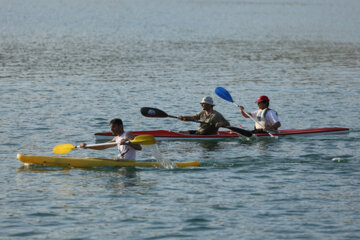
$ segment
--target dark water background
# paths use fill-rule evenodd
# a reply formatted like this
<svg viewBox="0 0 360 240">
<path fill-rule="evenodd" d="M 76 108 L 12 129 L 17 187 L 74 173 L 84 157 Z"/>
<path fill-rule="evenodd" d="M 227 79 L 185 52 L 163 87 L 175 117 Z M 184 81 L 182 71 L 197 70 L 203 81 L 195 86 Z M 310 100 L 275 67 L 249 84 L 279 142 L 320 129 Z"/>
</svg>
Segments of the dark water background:
<svg viewBox="0 0 360 240">
<path fill-rule="evenodd" d="M 72 1 L 1 1 L 0 16 L 0 223 L 0 239 L 212 239 L 359 239 L 360 213 L 360 157 L 359 144 L 360 136 L 358 103 L 360 98 L 360 3 L 354 0 L 336 1 L 267 0 L 249 1 L 192 0 Z M 269 95 L 272 107 L 279 112 L 283 129 L 322 127 L 350 127 L 350 134 L 248 141 L 231 141 L 210 143 L 188 142 L 160 142 L 158 146 L 163 156 L 176 162 L 201 160 L 201 167 L 194 169 L 69 169 L 42 167 L 24 167 L 16 158 L 16 153 L 50 155 L 53 147 L 61 143 L 95 142 L 93 133 L 108 130 L 108 122 L 115 117 L 123 118 L 126 130 L 168 129 L 173 130 L 195 129 L 198 125 L 169 119 L 145 119 L 138 110 L 143 106 L 157 107 L 172 115 L 194 113 L 200 110 L 199 102 L 203 96 L 212 96 L 219 111 L 234 125 L 252 128 L 252 122 L 241 117 L 235 106 L 217 97 L 213 92 L 218 85 L 227 88 L 236 102 L 249 110 L 255 109 L 254 101 L 261 95 Z M 82 156 L 115 157 L 117 152 L 111 149 L 104 151 L 73 151 L 67 156 Z M 152 160 L 151 154 L 146 148 L 137 155 L 139 160 Z"/>
</svg>

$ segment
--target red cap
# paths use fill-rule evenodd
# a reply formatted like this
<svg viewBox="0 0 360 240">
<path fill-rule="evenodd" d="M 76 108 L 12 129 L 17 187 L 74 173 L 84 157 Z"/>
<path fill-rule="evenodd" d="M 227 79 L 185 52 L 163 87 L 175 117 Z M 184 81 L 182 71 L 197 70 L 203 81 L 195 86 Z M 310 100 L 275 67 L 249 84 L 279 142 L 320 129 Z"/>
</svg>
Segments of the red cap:
<svg viewBox="0 0 360 240">
<path fill-rule="evenodd" d="M 270 101 L 268 97 L 266 96 L 260 96 L 257 100 L 256 102 L 260 102 L 264 101 L 269 102 Z"/>
</svg>

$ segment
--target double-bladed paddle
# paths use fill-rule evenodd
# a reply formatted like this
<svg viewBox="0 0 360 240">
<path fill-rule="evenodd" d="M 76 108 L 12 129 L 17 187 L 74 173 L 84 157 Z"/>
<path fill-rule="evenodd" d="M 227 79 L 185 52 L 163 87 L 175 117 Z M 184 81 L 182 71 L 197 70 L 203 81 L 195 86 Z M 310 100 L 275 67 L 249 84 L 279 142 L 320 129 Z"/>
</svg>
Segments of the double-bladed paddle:
<svg viewBox="0 0 360 240">
<path fill-rule="evenodd" d="M 239 107 L 239 105 L 234 102 L 232 97 L 228 91 L 224 88 L 222 87 L 218 87 L 215 89 L 215 93 L 221 98 L 227 101 L 232 103 L 236 106 Z M 252 120 L 256 123 L 260 125 L 262 128 L 266 128 L 264 126 L 251 116 L 249 114 L 244 111 L 245 115 L 246 115 Z M 275 137 L 268 131 L 267 132 L 271 137 Z"/>
<path fill-rule="evenodd" d="M 177 117 L 175 116 L 169 115 L 165 112 L 159 109 L 155 108 L 146 107 L 142 107 L 141 110 L 141 114 L 146 117 L 165 118 L 170 117 L 168 118 L 173 118 L 177 119 Z M 222 128 L 226 128 L 231 130 L 246 137 L 251 137 L 252 135 L 252 133 L 246 130 L 239 128 L 231 126 L 225 126 Z M 194 122 L 206 124 L 210 124 L 211 123 L 201 122 L 203 121 L 191 120 Z"/>
<path fill-rule="evenodd" d="M 144 145 L 151 145 L 156 143 L 156 142 L 155 138 L 151 135 L 138 135 L 132 140 L 130 140 L 130 142 L 139 144 Z M 53 150 L 53 153 L 56 154 L 65 154 L 73 150 L 73 149 L 80 148 L 80 146 L 75 146 L 72 144 L 59 144 L 61 145 L 56 145 Z M 92 144 L 86 145 L 86 147 L 108 146 L 114 146 L 118 143 L 112 142 L 106 142 L 108 143 Z"/>
</svg>

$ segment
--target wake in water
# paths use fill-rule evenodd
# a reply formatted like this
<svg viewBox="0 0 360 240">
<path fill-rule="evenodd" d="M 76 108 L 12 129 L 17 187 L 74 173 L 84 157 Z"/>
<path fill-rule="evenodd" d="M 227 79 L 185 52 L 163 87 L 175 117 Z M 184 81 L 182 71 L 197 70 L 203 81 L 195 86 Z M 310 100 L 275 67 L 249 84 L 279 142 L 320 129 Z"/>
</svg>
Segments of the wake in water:
<svg viewBox="0 0 360 240">
<path fill-rule="evenodd" d="M 176 165 L 170 160 L 163 158 L 163 156 L 161 154 L 157 144 L 153 144 L 155 145 L 148 145 L 147 148 L 149 148 L 153 156 L 159 164 L 161 164 L 164 168 L 168 169 L 172 169 L 175 168 Z"/>
</svg>

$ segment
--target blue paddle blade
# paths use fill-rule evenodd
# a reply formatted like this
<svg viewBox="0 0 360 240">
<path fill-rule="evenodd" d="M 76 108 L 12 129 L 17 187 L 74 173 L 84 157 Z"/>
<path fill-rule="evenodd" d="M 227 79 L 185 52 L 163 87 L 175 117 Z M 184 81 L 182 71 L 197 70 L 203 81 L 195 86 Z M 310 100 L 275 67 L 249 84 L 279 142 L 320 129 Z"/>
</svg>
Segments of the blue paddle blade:
<svg viewBox="0 0 360 240">
<path fill-rule="evenodd" d="M 233 103 L 234 102 L 231 95 L 230 94 L 225 88 L 221 87 L 217 87 L 215 90 L 215 93 L 220 97 L 225 100 Z"/>
</svg>

